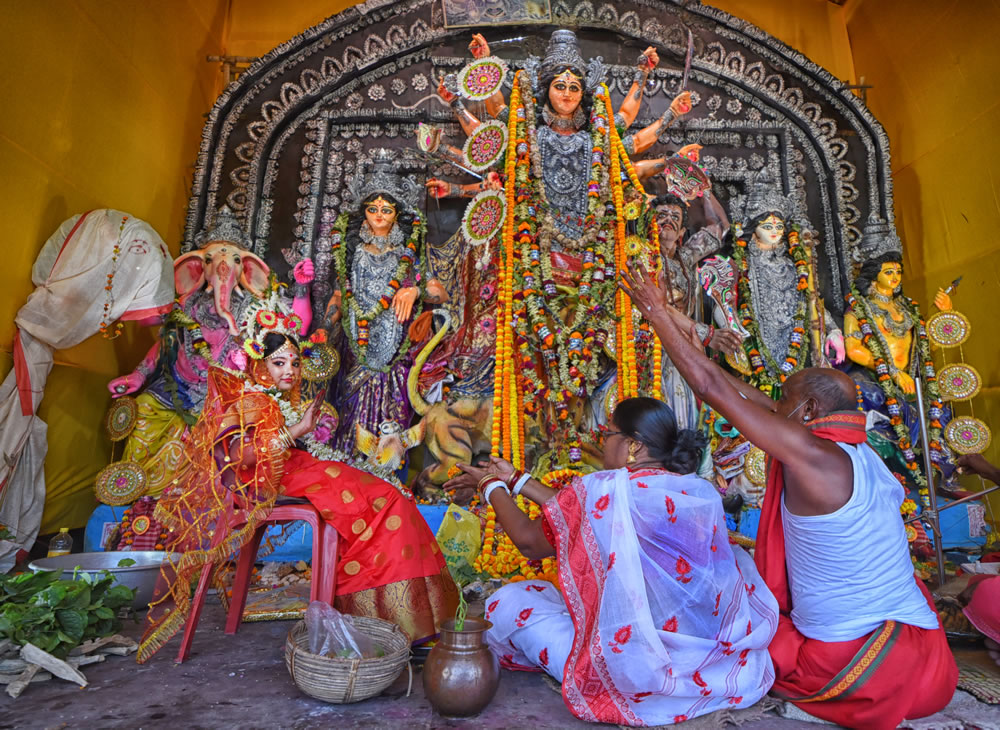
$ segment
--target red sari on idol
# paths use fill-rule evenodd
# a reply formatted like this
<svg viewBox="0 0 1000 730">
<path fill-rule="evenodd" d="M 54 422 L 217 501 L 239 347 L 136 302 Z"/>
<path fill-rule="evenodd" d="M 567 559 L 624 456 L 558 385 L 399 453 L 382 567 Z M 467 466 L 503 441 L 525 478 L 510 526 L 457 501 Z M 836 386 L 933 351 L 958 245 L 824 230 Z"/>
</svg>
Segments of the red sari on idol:
<svg viewBox="0 0 1000 730">
<path fill-rule="evenodd" d="M 288 448 L 283 411 L 270 395 L 250 388 L 242 377 L 214 368 L 209 373 L 209 391 L 205 407 L 186 447 L 186 465 L 158 503 L 155 514 L 171 531 L 171 549 L 181 556 L 174 562 L 167 561 L 147 617 L 148 624 L 137 659 L 143 663 L 183 626 L 190 609 L 193 582 L 208 561 L 220 566 L 220 572 L 246 543 L 281 495 L 307 498 L 339 535 L 335 608 L 347 614 L 377 617 L 397 623 L 415 643 L 433 636 L 442 621 L 453 616 L 458 602 L 457 590 L 435 539 L 413 501 L 384 480 L 339 462 L 319 460 L 299 448 Z M 231 495 L 239 495 L 246 512 L 247 524 L 229 532 L 221 542 L 211 539 Z M 238 448 L 237 468 L 232 468 L 228 455 Z"/>
<path fill-rule="evenodd" d="M 791 619 L 791 595 L 785 557 L 784 531 L 781 508 L 784 482 L 782 464 L 770 458 L 767 483 L 754 559 L 764 580 L 777 598 L 781 613 L 777 632 L 769 648 L 777 676 L 772 693 L 814 716 L 849 728 L 894 729 L 902 720 L 925 717 L 945 708 L 955 691 L 958 672 L 943 629 L 924 629 L 889 619 L 871 634 L 850 641 L 828 642 L 811 639 L 800 633 Z M 864 413 L 851 411 L 834 413 L 808 424 L 814 436 L 842 443 L 861 444 L 866 441 Z M 933 601 L 924 584 L 914 578 L 934 612 Z"/>
</svg>

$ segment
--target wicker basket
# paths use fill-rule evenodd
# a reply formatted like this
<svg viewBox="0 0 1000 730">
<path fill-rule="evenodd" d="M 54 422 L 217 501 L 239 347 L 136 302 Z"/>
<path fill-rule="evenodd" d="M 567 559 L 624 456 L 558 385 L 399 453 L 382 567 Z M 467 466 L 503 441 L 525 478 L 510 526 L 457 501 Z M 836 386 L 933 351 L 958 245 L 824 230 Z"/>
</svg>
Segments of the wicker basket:
<svg viewBox="0 0 1000 730">
<path fill-rule="evenodd" d="M 298 621 L 288 634 L 285 647 L 285 663 L 295 684 L 307 695 L 331 703 L 352 703 L 378 695 L 394 682 L 408 663 L 410 652 L 410 641 L 406 633 L 393 623 L 369 617 L 353 617 L 354 626 L 375 641 L 387 653 L 383 657 L 360 659 L 334 658 L 312 654 L 308 650 L 308 632 L 304 621 Z"/>
</svg>

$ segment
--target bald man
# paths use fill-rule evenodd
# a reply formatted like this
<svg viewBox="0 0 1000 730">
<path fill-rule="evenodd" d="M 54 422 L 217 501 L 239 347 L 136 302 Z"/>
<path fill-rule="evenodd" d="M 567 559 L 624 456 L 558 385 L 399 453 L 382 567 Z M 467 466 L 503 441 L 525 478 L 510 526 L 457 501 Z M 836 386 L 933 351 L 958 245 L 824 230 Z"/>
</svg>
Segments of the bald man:
<svg viewBox="0 0 1000 730">
<path fill-rule="evenodd" d="M 866 442 L 864 414 L 858 410 L 854 381 L 833 369 L 805 369 L 786 379 L 778 402 L 729 374 L 705 356 L 703 346 L 692 339 L 691 321 L 668 305 L 661 276 L 658 281 L 644 271 L 630 268 L 623 276 L 622 287 L 655 330 L 673 362 L 699 399 L 709 404 L 768 454 L 768 480 L 754 560 L 782 610 L 770 651 L 777 679 L 771 692 L 817 717 L 854 728 L 894 728 L 904 719 L 914 719 L 938 712 L 950 701 L 957 683 L 957 668 L 927 589 L 915 578 L 899 509 L 905 495 L 901 485 Z"/>
</svg>

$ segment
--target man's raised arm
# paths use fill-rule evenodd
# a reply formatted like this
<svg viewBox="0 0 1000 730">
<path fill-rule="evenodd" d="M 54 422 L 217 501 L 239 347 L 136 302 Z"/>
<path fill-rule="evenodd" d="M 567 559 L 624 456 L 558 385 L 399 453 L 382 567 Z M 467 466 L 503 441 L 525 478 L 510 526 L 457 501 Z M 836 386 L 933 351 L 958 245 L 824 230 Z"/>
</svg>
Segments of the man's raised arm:
<svg viewBox="0 0 1000 730">
<path fill-rule="evenodd" d="M 723 370 L 696 347 L 668 313 L 663 292 L 647 271 L 631 266 L 623 273 L 621 286 L 656 332 L 672 361 L 697 397 L 708 404 L 721 414 L 754 444 L 782 463 L 786 473 L 786 486 L 802 496 L 795 502 L 808 504 L 818 509 L 831 506 L 835 509 L 849 498 L 851 480 L 839 479 L 846 466 L 846 476 L 850 476 L 850 461 L 844 452 L 831 441 L 815 437 L 802 425 L 803 409 L 821 415 L 822 404 L 808 394 L 802 394 L 802 402 L 787 414 L 778 413 L 778 404 L 765 405 L 757 398 L 748 398 L 737 389 Z M 847 487 L 846 498 L 840 499 L 843 488 L 830 488 L 830 475 L 839 487 Z"/>
</svg>

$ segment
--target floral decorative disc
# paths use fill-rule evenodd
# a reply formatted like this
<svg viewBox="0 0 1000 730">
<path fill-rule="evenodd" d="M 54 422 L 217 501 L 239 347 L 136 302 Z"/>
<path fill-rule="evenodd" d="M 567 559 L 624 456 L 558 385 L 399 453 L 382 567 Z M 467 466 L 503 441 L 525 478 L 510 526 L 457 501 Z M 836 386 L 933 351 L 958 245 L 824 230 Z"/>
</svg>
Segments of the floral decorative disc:
<svg viewBox="0 0 1000 730">
<path fill-rule="evenodd" d="M 952 449 L 961 454 L 981 453 L 988 448 L 992 437 L 990 429 L 984 422 L 977 418 L 969 416 L 961 416 L 951 419 L 945 428 L 945 438 Z"/>
<path fill-rule="evenodd" d="M 304 381 L 312 382 L 327 381 L 336 374 L 340 366 L 340 357 L 337 351 L 325 342 L 321 344 L 312 344 L 309 356 L 302 358 L 301 374 Z"/>
<path fill-rule="evenodd" d="M 938 373 L 939 390 L 945 399 L 956 401 L 966 401 L 976 396 L 980 391 L 982 380 L 976 369 L 964 363 L 955 363 L 943 367 Z"/>
<path fill-rule="evenodd" d="M 663 174 L 667 183 L 667 192 L 687 201 L 691 201 L 698 197 L 702 197 L 711 187 L 711 182 L 706 174 L 697 163 L 684 156 L 674 155 L 666 159 Z"/>
<path fill-rule="evenodd" d="M 508 71 L 506 64 L 499 58 L 489 56 L 472 62 L 466 65 L 458 75 L 458 83 L 459 93 L 464 97 L 473 101 L 482 101 L 487 99 L 500 89 L 506 78 Z"/>
<path fill-rule="evenodd" d="M 106 431 L 110 439 L 115 442 L 125 439 L 134 429 L 138 419 L 138 405 L 136 399 L 130 396 L 121 396 L 113 401 L 106 415 L 105 424 Z"/>
<path fill-rule="evenodd" d="M 944 348 L 957 346 L 965 342 L 971 332 L 971 326 L 967 318 L 959 312 L 953 310 L 939 312 L 932 316 L 926 323 L 927 335 L 934 344 Z"/>
<path fill-rule="evenodd" d="M 131 461 L 119 461 L 109 465 L 99 472 L 95 481 L 95 494 L 100 502 L 113 506 L 120 506 L 133 503 L 147 491 L 147 480 L 146 473 L 139 464 Z"/>
<path fill-rule="evenodd" d="M 462 230 L 468 242 L 475 246 L 481 245 L 487 242 L 497 234 L 503 225 L 506 212 L 506 203 L 503 190 L 486 190 L 478 194 L 469 202 L 462 220 Z"/>
<path fill-rule="evenodd" d="M 765 452 L 756 446 L 752 446 L 745 457 L 744 466 L 744 473 L 751 483 L 759 487 L 764 487 L 766 483 L 766 456 Z"/>
<path fill-rule="evenodd" d="M 491 121 L 480 125 L 467 139 L 463 149 L 463 153 L 467 166 L 475 172 L 481 172 L 493 166 L 505 152 L 508 138 L 507 130 L 501 122 Z"/>
</svg>

